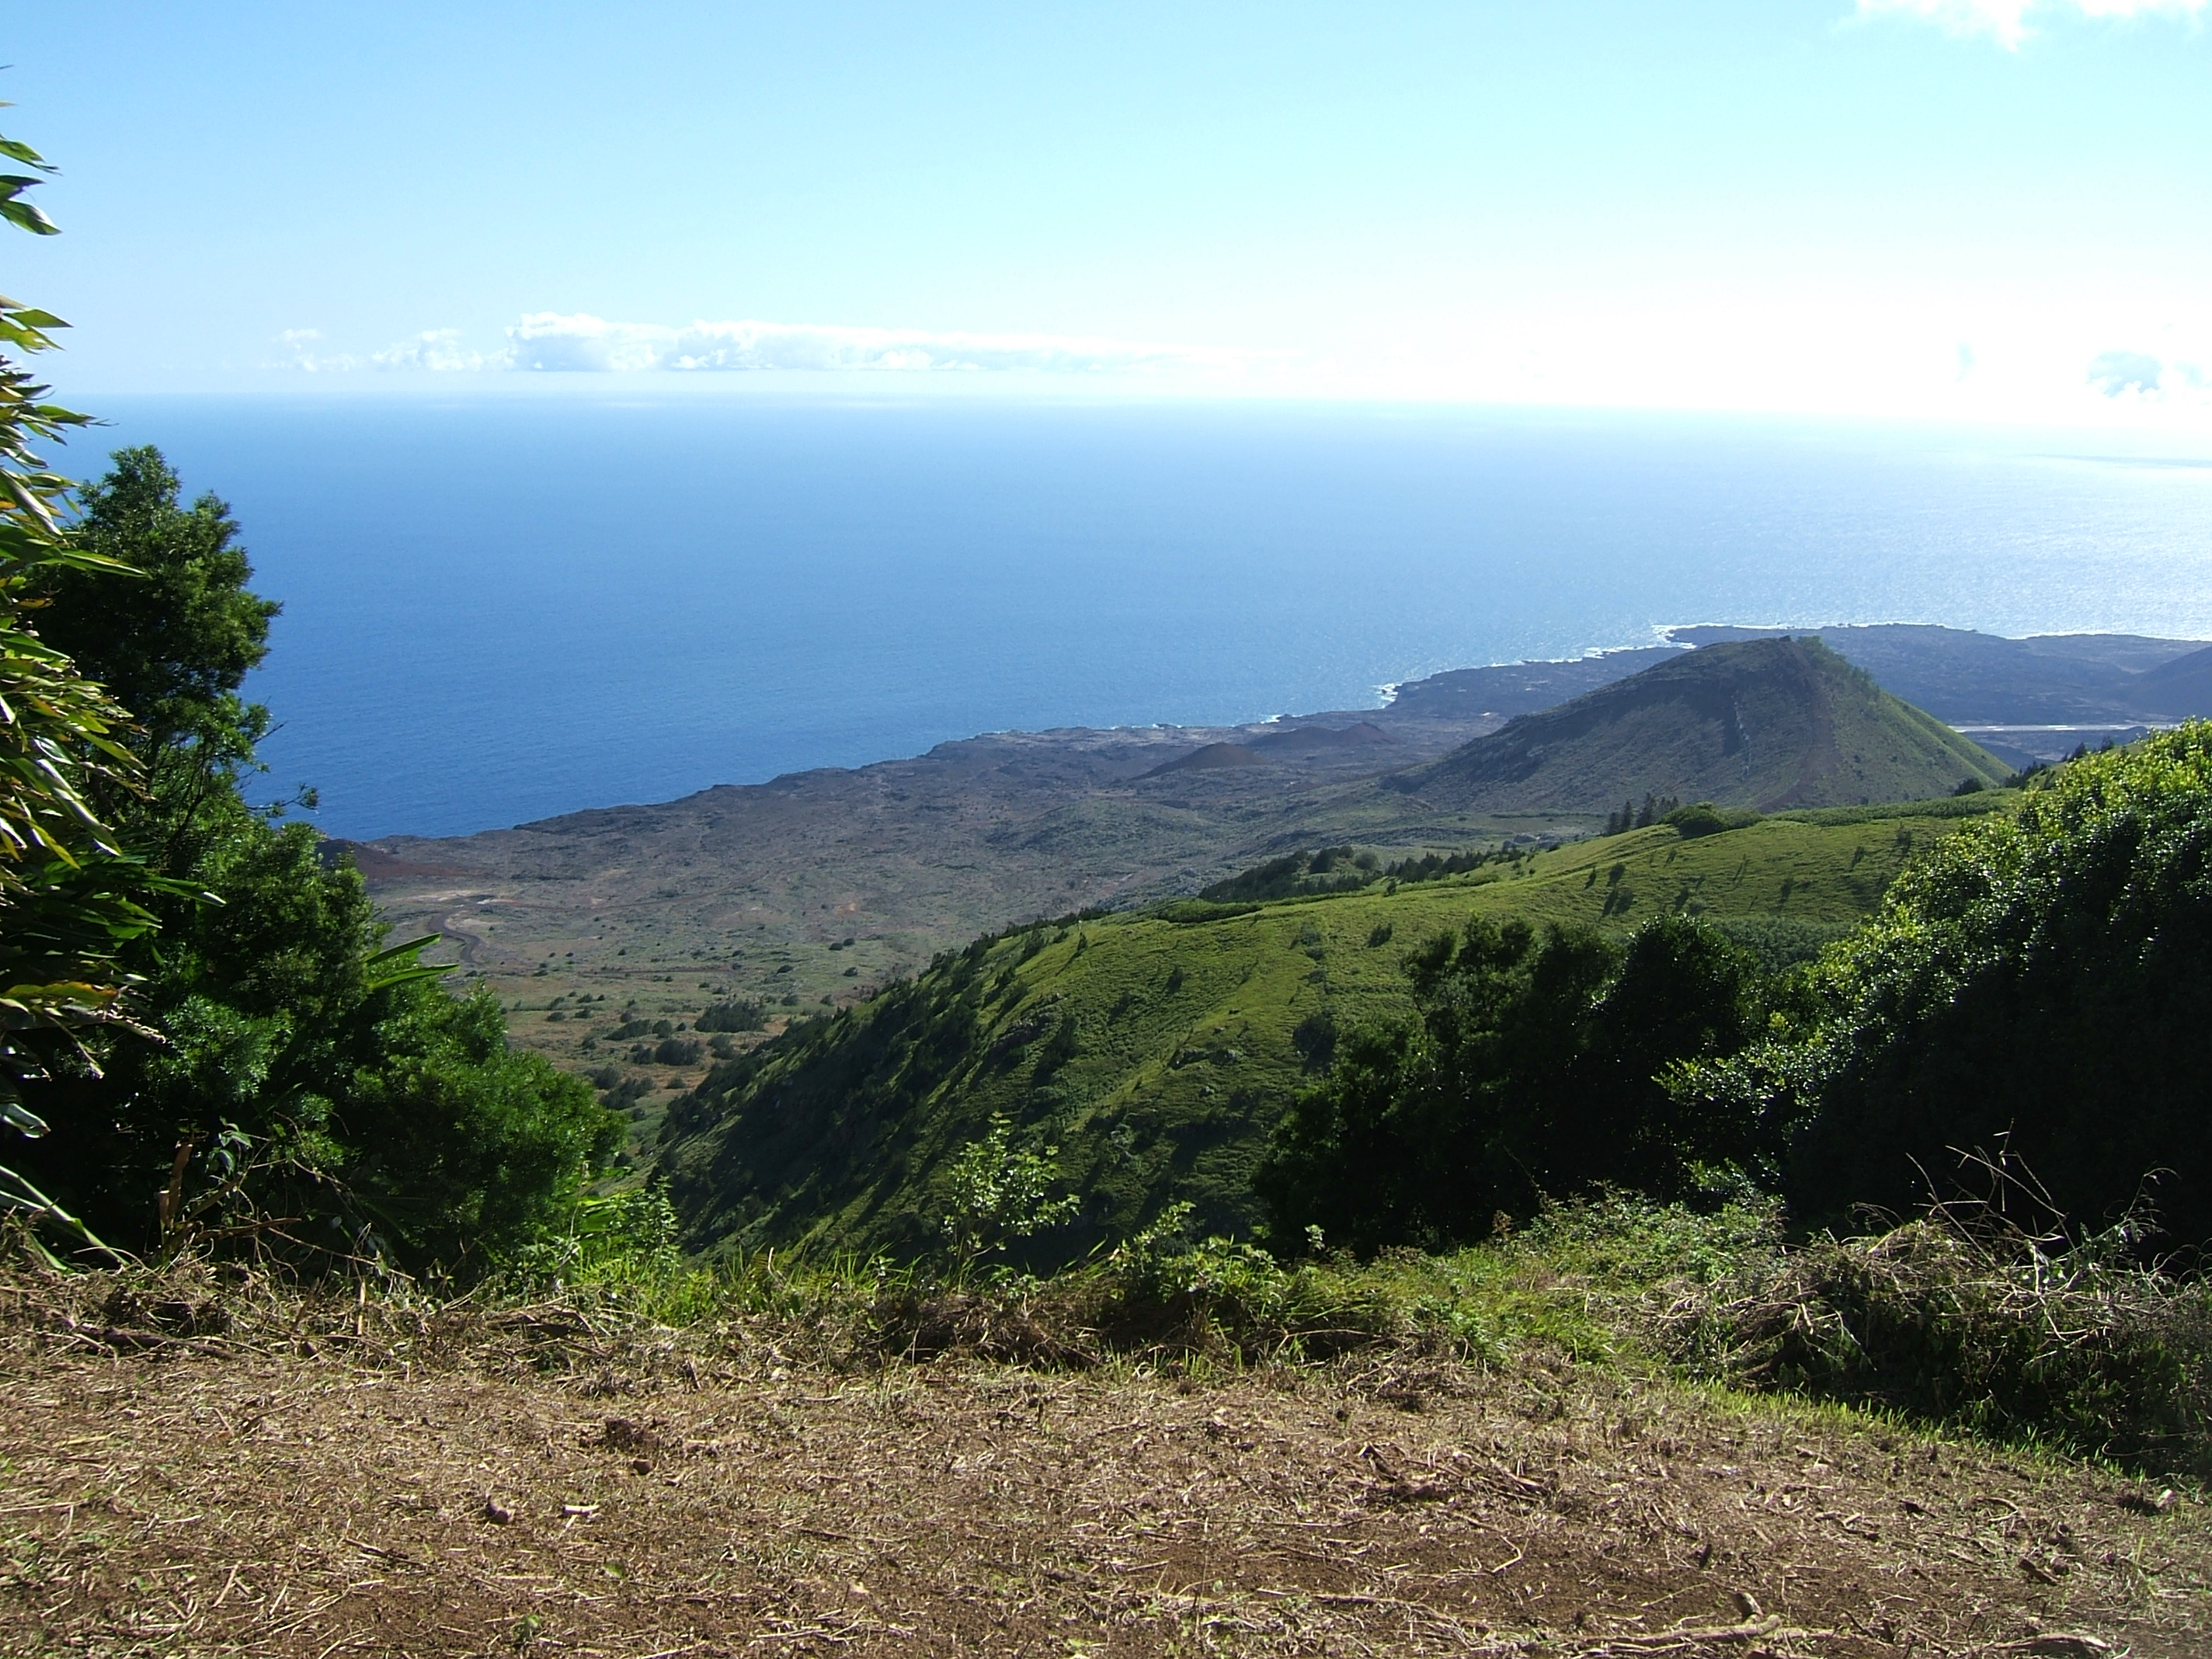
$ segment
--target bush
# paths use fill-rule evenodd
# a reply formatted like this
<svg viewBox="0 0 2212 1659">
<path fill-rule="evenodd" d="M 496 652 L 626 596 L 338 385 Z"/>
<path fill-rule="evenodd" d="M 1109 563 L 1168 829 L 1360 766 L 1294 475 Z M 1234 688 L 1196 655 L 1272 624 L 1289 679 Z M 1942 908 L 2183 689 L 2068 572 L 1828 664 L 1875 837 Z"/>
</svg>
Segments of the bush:
<svg viewBox="0 0 2212 1659">
<path fill-rule="evenodd" d="M 1747 810 L 1719 808 L 1711 802 L 1703 802 L 1676 807 L 1666 812 L 1662 821 L 1686 839 L 1746 827 L 1759 821 L 1759 813 Z"/>
<path fill-rule="evenodd" d="M 766 1009 L 761 1002 L 751 999 L 711 1004 L 694 1023 L 696 1030 L 702 1033 L 739 1033 L 764 1030 L 767 1018 Z"/>
<path fill-rule="evenodd" d="M 2077 1237 L 2100 1231 L 2132 1207 L 2154 1171 L 2163 1220 L 2184 1244 L 2212 1241 L 2212 1114 L 2205 1110 L 2205 1034 L 2212 1030 L 2212 724 L 2197 723 L 2062 767 L 2027 793 L 2016 818 L 1993 814 L 1947 838 L 1900 875 L 1875 920 L 1829 958 L 1820 980 L 1830 1009 L 1808 1043 L 1753 1055 L 1706 1080 L 1794 1126 L 1788 1169 L 1788 1197 L 1801 1221 L 1827 1224 L 1868 1203 L 1905 1214 L 1965 1152 L 1997 1151 L 2039 1175 Z"/>
<path fill-rule="evenodd" d="M 489 1265 L 525 1247 L 549 1225 L 620 1141 L 620 1123 L 598 1104 L 584 1080 L 562 1073 L 536 1054 L 509 1049 L 498 1004 L 486 990 L 458 1000 L 431 984 L 414 987 L 374 1028 L 373 1060 L 355 1078 L 331 1123 L 349 1149 L 341 1170 L 351 1199 L 381 1223 L 404 1261 L 457 1267 Z"/>
<path fill-rule="evenodd" d="M 1826 948 L 1856 931 L 1850 923 L 1816 921 L 1782 916 L 1744 916 L 1708 920 L 1705 923 L 1755 960 L 1762 971 L 1771 975 L 1816 961 Z"/>
<path fill-rule="evenodd" d="M 1074 1218 L 1081 1201 L 1073 1195 L 1047 1196 L 1058 1179 L 1055 1146 L 1026 1147 L 1014 1145 L 1011 1120 L 995 1115 L 985 1136 L 969 1144 L 953 1159 L 946 1176 L 948 1212 L 940 1225 L 958 1263 L 969 1266 L 984 1255 Z"/>
<path fill-rule="evenodd" d="M 1271 901 L 1293 896 L 1356 890 L 1378 878 L 1379 862 L 1373 854 L 1356 852 L 1350 844 L 1281 856 L 1200 889 L 1200 900 L 1218 904 Z"/>
</svg>

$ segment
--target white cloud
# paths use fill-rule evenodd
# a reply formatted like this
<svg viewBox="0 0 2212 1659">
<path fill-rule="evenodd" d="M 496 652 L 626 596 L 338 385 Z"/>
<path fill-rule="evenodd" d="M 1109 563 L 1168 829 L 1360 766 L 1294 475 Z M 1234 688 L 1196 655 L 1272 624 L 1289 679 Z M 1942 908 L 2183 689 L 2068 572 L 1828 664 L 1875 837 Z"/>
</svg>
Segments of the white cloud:
<svg viewBox="0 0 2212 1659">
<path fill-rule="evenodd" d="M 2151 15 L 2198 20 L 2211 0 L 1857 0 L 1857 13 L 1862 17 L 1899 14 L 1931 22 L 1957 34 L 1987 33 L 2008 48 L 2017 48 L 2033 32 L 2032 19 L 2033 13 L 2073 11 L 2089 18 L 2127 20 Z"/>
<path fill-rule="evenodd" d="M 677 337 L 676 330 L 659 325 L 611 322 L 584 313 L 566 316 L 549 312 L 528 314 L 506 331 L 509 342 L 504 366 L 530 370 L 608 372 L 634 371 L 659 367 Z"/>
<path fill-rule="evenodd" d="M 368 368 L 388 371 L 447 373 L 513 370 L 551 373 L 853 371 L 907 374 L 1018 371 L 1063 374 L 1239 371 L 1285 363 L 1285 356 L 1068 336 L 965 333 L 757 320 L 696 321 L 684 326 L 610 320 L 586 313 L 527 313 L 507 330 L 504 347 L 485 351 L 468 345 L 458 328 L 428 330 L 367 356 L 318 352 L 319 329 L 288 329 L 276 337 L 286 351 L 281 367 L 314 374 Z"/>
<path fill-rule="evenodd" d="M 280 366 L 308 373 L 341 372 L 357 368 L 358 361 L 349 354 L 319 355 L 309 348 L 324 337 L 320 330 L 308 327 L 283 330 L 276 337 L 287 354 Z"/>
<path fill-rule="evenodd" d="M 454 329 L 425 331 L 412 338 L 373 354 L 369 361 L 374 368 L 387 370 L 424 370 L 434 372 L 471 371 L 505 366 L 506 353 L 487 354 L 462 346 L 460 331 Z"/>
<path fill-rule="evenodd" d="M 1791 411 L 1814 414 L 2171 428 L 2212 434 L 2212 315 L 2180 300 L 2071 308 L 1996 304 L 1973 295 L 1894 304 L 1828 295 L 1771 304 L 1653 300 L 1597 313 L 1576 304 L 1467 317 L 1396 318 L 1332 353 L 1267 353 L 1152 344 L 1096 337 L 963 333 L 748 320 L 669 325 L 555 313 L 528 314 L 491 339 L 449 328 L 428 331 L 377 351 L 340 351 L 314 330 L 287 331 L 278 366 L 328 380 L 377 369 L 386 382 L 462 378 L 578 384 L 622 372 L 700 384 L 838 387 L 861 375 L 915 390 L 1028 392 L 1047 385 L 1092 395 L 1273 397 Z"/>
<path fill-rule="evenodd" d="M 2144 353 L 2123 350 L 2103 351 L 2091 361 L 2086 375 L 2091 386 L 2107 398 L 2118 398 L 2131 392 L 2142 396 L 2154 396 L 2159 392 L 2165 367 L 2159 358 Z"/>
<path fill-rule="evenodd" d="M 896 372 L 1026 370 L 1057 374 L 1234 368 L 1259 361 L 1255 354 L 1083 337 L 1022 334 L 981 334 L 761 321 L 694 322 L 684 327 L 608 321 L 592 315 L 538 313 L 507 330 L 509 366 L 526 370 L 725 372 L 782 370 L 851 370 Z"/>
</svg>

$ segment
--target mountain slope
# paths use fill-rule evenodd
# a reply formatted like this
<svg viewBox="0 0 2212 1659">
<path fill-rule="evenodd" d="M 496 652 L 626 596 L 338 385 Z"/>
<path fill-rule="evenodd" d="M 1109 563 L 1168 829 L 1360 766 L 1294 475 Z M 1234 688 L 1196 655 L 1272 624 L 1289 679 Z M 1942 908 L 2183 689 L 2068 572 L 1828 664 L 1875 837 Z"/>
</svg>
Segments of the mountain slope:
<svg viewBox="0 0 2212 1659">
<path fill-rule="evenodd" d="M 2160 693 L 2160 669 L 2205 647 L 2205 642 L 2121 635 L 2045 635 L 2018 639 L 1930 625 L 1894 623 L 1788 630 L 1702 625 L 1671 629 L 1668 637 L 1693 646 L 1780 636 L 1814 637 L 1872 675 L 1887 690 L 1949 723 L 2005 725 L 2125 723 L 2164 714 L 2212 714 L 2202 681 L 2178 702 L 2172 690 Z"/>
<path fill-rule="evenodd" d="M 1965 780 L 1994 784 L 2010 769 L 1955 732 L 1881 690 L 1869 676 L 1813 639 L 1774 638 L 1705 646 L 1471 741 L 1438 761 L 1389 779 L 1385 787 L 1417 792 L 1427 799 L 1503 810 L 1601 811 L 1648 793 L 1769 811 L 1927 798 L 1948 793 Z"/>
<path fill-rule="evenodd" d="M 1495 862 L 1464 877 L 1255 906 L 1180 904 L 1156 913 L 1042 926 L 979 941 L 908 982 L 724 1066 L 669 1109 L 659 1157 L 694 1248 L 723 1250 L 793 1243 L 915 1254 L 935 1243 L 947 1164 L 1001 1112 L 1060 1153 L 1060 1169 L 1084 1196 L 1084 1218 L 1054 1247 L 1071 1254 L 1129 1232 L 1174 1198 L 1193 1200 L 1205 1225 L 1236 1233 L 1255 1224 L 1250 1173 L 1288 1099 L 1326 1060 L 1336 1030 L 1412 1012 L 1400 958 L 1407 950 L 1480 912 L 1626 930 L 1674 909 L 1716 920 L 1755 949 L 1805 951 L 1869 911 L 1913 848 L 2012 798 L 1992 791 L 1967 799 L 1781 819 L 1692 837 L 1661 826 Z"/>
<path fill-rule="evenodd" d="M 2175 719 L 2212 714 L 2212 646 L 2165 662 L 2141 674 L 2133 685 L 2132 696 L 2136 707 L 2159 717 Z"/>
</svg>

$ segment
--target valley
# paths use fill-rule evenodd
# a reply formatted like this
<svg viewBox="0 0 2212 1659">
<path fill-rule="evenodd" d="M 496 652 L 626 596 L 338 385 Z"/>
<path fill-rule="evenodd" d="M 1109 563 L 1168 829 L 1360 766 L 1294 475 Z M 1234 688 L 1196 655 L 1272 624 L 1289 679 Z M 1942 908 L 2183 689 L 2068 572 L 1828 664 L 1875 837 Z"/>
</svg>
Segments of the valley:
<svg viewBox="0 0 2212 1659">
<path fill-rule="evenodd" d="M 1915 807 L 1814 811 L 1692 836 L 1668 825 L 1583 840 L 1435 880 L 1245 905 L 1193 902 L 1017 930 L 958 952 L 870 1006 L 820 1021 L 760 1066 L 728 1066 L 670 1108 L 631 1107 L 691 1225 L 690 1244 L 721 1252 L 801 1243 L 906 1255 L 933 1245 L 948 1163 L 1000 1113 L 1058 1148 L 1059 1166 L 1085 1205 L 1054 1248 L 1072 1256 L 1132 1231 L 1173 1201 L 1192 1202 L 1200 1230 L 1249 1236 L 1258 1223 L 1251 1175 L 1282 1103 L 1328 1066 L 1338 1031 L 1413 1015 L 1402 962 L 1407 951 L 1480 915 L 1627 932 L 1656 915 L 1686 913 L 1717 925 L 1774 967 L 1805 957 L 1870 912 L 1905 860 L 1974 816 L 2009 808 L 2008 793 L 1992 791 Z"/>
</svg>

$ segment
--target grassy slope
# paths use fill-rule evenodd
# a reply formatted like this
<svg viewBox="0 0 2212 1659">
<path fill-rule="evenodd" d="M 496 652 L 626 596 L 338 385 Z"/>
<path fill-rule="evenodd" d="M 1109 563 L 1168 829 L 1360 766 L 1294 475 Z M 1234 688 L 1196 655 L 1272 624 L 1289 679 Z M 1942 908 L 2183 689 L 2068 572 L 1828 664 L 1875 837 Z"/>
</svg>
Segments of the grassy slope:
<svg viewBox="0 0 2212 1659">
<path fill-rule="evenodd" d="M 1399 960 L 1407 948 L 1480 912 L 1625 929 L 1677 907 L 1749 932 L 1816 939 L 1869 912 L 1911 851 L 1956 825 L 1960 810 L 1999 805 L 2000 795 L 1962 801 L 1780 818 L 1692 840 L 1663 827 L 1578 843 L 1447 881 L 1276 903 L 1201 921 L 1120 916 L 987 941 L 885 995 L 722 1070 L 670 1114 L 661 1160 L 696 1246 L 799 1242 L 907 1251 L 927 1245 L 943 1202 L 936 1189 L 945 1163 L 1002 1111 L 1059 1149 L 1061 1170 L 1085 1195 L 1085 1220 L 1064 1242 L 1076 1249 L 1130 1230 L 1172 1198 L 1191 1199 L 1207 1225 L 1237 1232 L 1254 1224 L 1249 1174 L 1285 1103 L 1310 1077 L 1295 1040 L 1300 1024 L 1327 1007 L 1343 1025 L 1410 1012 Z"/>
</svg>

